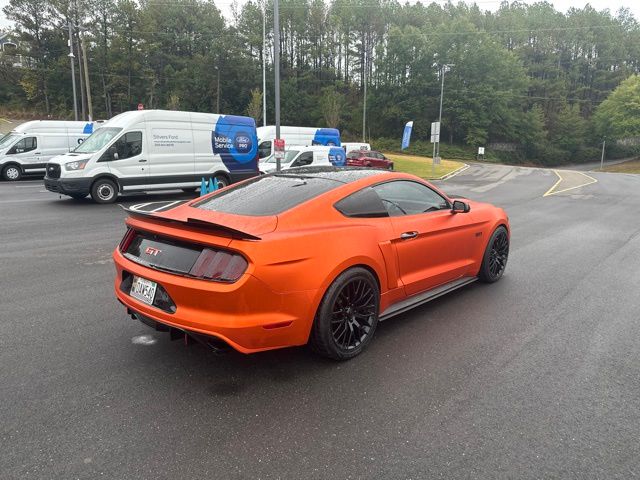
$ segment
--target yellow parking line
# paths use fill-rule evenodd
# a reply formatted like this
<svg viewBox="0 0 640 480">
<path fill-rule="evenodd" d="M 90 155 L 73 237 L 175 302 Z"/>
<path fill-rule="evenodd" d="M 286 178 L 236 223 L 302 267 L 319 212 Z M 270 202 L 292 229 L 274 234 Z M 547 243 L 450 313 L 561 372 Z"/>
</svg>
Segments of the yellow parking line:
<svg viewBox="0 0 640 480">
<path fill-rule="evenodd" d="M 560 173 L 556 170 L 553 170 L 559 178 L 556 182 L 543 196 L 544 197 L 561 193 L 569 191 L 589 185 L 593 184 L 598 182 L 598 180 L 582 172 L 572 171 L 572 173 L 577 173 L 589 179 L 586 183 L 566 188 L 557 191 L 553 191 L 564 179 Z"/>
<path fill-rule="evenodd" d="M 543 197 L 553 194 L 551 193 L 563 179 L 559 172 L 557 170 L 553 170 L 553 171 L 558 177 L 558 179 L 554 185 L 548 190 L 544 193 Z"/>
</svg>

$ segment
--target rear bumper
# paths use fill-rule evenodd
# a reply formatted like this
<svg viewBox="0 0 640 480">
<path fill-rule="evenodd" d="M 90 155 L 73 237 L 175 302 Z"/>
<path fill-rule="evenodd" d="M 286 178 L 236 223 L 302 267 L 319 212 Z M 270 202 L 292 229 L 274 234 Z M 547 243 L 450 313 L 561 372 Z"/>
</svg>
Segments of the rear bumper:
<svg viewBox="0 0 640 480">
<path fill-rule="evenodd" d="M 303 291 L 288 293 L 275 293 L 266 284 L 249 274 L 245 274 L 234 284 L 226 284 L 190 278 L 158 271 L 132 262 L 126 258 L 116 249 L 113 256 L 117 272 L 114 284 L 115 295 L 131 311 L 161 324 L 181 330 L 216 337 L 242 353 L 250 353 L 279 348 L 306 344 L 315 312 L 312 306 L 316 291 Z M 169 313 L 141 302 L 121 290 L 120 286 L 124 271 L 156 282 L 163 287 L 176 305 L 176 313 Z"/>
<path fill-rule="evenodd" d="M 75 194 L 73 195 L 82 194 L 86 195 L 90 193 L 90 191 L 92 178 L 52 179 L 45 176 L 44 183 L 46 190 L 67 195 Z"/>
</svg>

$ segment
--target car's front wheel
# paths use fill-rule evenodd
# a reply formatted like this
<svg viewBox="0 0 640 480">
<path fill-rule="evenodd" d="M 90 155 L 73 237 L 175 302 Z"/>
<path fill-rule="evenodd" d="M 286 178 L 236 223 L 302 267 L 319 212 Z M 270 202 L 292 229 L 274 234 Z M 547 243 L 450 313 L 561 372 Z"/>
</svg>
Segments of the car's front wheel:
<svg viewBox="0 0 640 480">
<path fill-rule="evenodd" d="M 97 203 L 106 204 L 115 202 L 117 198 L 118 192 L 118 188 L 115 182 L 107 178 L 100 178 L 94 182 L 91 188 L 91 196 L 93 200 Z"/>
<path fill-rule="evenodd" d="M 485 251 L 479 274 L 479 279 L 484 282 L 489 283 L 495 282 L 501 278 L 505 270 L 509 253 L 509 238 L 507 230 L 504 226 L 499 226 L 493 233 L 490 238 Z"/>
<path fill-rule="evenodd" d="M 5 180 L 10 181 L 15 181 L 19 180 L 22 176 L 22 171 L 19 166 L 14 164 L 6 165 L 2 170 L 2 176 Z"/>
<path fill-rule="evenodd" d="M 363 351 L 371 341 L 378 322 L 380 293 L 376 279 L 366 268 L 354 267 L 340 274 L 327 290 L 317 312 L 311 332 L 310 343 L 313 349 L 320 354 L 326 357 L 337 360 L 346 360 L 354 357 Z"/>
</svg>

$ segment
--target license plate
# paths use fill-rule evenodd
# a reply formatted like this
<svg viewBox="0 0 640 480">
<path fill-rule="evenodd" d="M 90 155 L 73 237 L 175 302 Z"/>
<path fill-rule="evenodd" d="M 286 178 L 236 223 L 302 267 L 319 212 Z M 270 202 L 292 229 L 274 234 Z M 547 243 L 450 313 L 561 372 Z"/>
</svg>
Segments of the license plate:
<svg viewBox="0 0 640 480">
<path fill-rule="evenodd" d="M 156 282 L 151 281 L 140 277 L 134 276 L 130 292 L 131 296 L 147 304 L 151 305 L 153 302 L 157 286 Z"/>
</svg>

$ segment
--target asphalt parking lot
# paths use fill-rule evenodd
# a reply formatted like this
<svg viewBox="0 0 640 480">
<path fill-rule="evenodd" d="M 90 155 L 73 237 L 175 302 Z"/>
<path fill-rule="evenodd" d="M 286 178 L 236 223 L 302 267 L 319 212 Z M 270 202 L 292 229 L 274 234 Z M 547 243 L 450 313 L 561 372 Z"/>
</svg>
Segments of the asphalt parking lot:
<svg viewBox="0 0 640 480">
<path fill-rule="evenodd" d="M 381 324 L 372 345 L 364 354 L 347 363 L 329 363 L 300 348 L 244 356 L 236 353 L 218 356 L 200 346 L 187 347 L 129 318 L 112 293 L 113 265 L 109 256 L 123 234 L 125 213 L 117 206 L 79 202 L 44 191 L 40 181 L 0 182 L 0 279 L 0 425 L 0 477 L 10 479 L 45 478 L 318 478 L 416 479 L 425 478 L 634 478 L 640 475 L 640 301 L 640 176 L 613 174 L 580 174 L 514 167 L 474 165 L 439 185 L 448 193 L 492 202 L 507 209 L 512 225 L 512 249 L 505 277 L 495 285 L 475 284 Z M 123 204 L 184 199 L 185 195 L 163 194 L 125 198 Z"/>
</svg>

